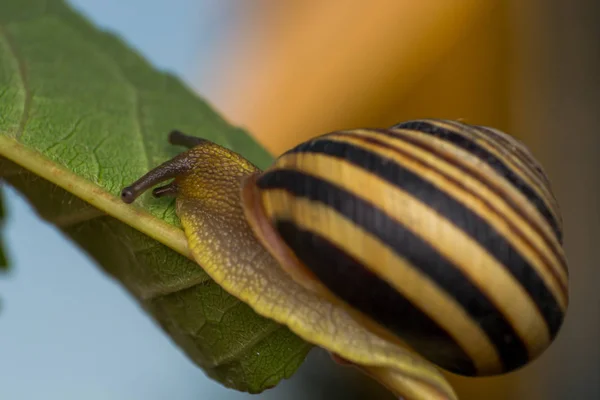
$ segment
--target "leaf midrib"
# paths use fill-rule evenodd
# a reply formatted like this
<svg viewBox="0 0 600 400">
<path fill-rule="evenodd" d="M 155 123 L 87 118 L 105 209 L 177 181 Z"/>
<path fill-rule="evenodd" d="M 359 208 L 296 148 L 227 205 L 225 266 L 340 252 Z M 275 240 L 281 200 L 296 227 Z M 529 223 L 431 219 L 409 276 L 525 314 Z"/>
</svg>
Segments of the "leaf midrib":
<svg viewBox="0 0 600 400">
<path fill-rule="evenodd" d="M 62 188 L 109 215 L 126 224 L 136 229 L 186 257 L 193 260 L 187 245 L 187 241 L 182 230 L 170 224 L 155 217 L 148 212 L 134 205 L 125 204 L 107 191 L 86 179 L 80 177 L 36 151 L 29 149 L 15 139 L 4 135 L 0 135 L 0 155 Z"/>
</svg>

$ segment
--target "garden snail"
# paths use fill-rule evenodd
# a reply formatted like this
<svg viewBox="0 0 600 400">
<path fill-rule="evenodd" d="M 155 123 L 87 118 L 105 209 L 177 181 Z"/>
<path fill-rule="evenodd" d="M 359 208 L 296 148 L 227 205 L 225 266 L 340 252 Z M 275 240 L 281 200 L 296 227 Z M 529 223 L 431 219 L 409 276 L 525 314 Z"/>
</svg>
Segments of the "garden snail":
<svg viewBox="0 0 600 400">
<path fill-rule="evenodd" d="M 173 182 L 152 190 L 155 196 L 176 196 L 176 209 L 195 259 L 218 284 L 262 314 L 290 327 L 299 336 L 364 369 L 396 393 L 408 399 L 455 398 L 453 391 L 428 363 L 463 376 L 490 376 L 513 371 L 536 359 L 554 340 L 563 322 L 568 303 L 568 268 L 562 245 L 562 219 L 547 176 L 525 146 L 511 137 L 494 129 L 452 121 L 427 119 L 402 123 L 387 129 L 359 129 L 331 132 L 301 144 L 283 154 L 263 172 L 236 153 L 211 142 L 172 131 L 170 143 L 191 148 L 154 169 L 122 191 L 122 199 L 129 204 L 150 187 L 174 177 Z M 348 342 L 340 338 L 340 330 L 353 331 Z M 400 370 L 393 378 L 382 367 Z"/>
</svg>

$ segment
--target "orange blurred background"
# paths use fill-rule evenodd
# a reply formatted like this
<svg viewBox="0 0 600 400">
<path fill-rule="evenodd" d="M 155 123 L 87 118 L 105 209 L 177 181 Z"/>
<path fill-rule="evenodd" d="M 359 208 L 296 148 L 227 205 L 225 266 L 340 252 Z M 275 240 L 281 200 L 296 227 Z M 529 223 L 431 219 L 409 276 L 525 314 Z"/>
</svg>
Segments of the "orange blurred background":
<svg viewBox="0 0 600 400">
<path fill-rule="evenodd" d="M 600 97 L 600 7 L 593 1 L 445 0 L 379 0 L 368 3 L 356 0 L 322 2 L 312 1 L 284 2 L 257 0 L 238 4 L 233 11 L 237 29 L 221 39 L 221 54 L 210 62 L 216 66 L 215 79 L 203 93 L 229 121 L 246 128 L 275 155 L 308 138 L 336 129 L 364 127 L 385 127 L 401 121 L 424 117 L 459 119 L 504 130 L 524 141 L 546 168 L 563 211 L 567 255 L 570 261 L 571 301 L 568 317 L 554 345 L 531 366 L 507 376 L 490 379 L 465 379 L 450 377 L 462 399 L 600 399 L 600 291 L 596 287 L 600 281 L 600 269 L 594 266 L 600 254 L 596 241 L 600 234 L 600 173 L 598 128 Z"/>
</svg>

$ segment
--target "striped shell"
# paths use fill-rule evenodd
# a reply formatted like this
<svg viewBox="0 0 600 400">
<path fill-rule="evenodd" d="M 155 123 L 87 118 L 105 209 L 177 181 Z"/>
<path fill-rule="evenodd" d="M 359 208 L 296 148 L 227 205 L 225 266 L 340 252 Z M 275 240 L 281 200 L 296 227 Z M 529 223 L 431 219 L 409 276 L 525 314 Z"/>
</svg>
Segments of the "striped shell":
<svg viewBox="0 0 600 400">
<path fill-rule="evenodd" d="M 568 271 L 562 244 L 562 220 L 547 177 L 538 163 L 521 143 L 504 133 L 488 128 L 441 120 L 421 120 L 402 123 L 388 129 L 368 129 L 333 132 L 304 143 L 283 154 L 256 182 L 266 217 L 301 264 L 337 299 L 393 337 L 397 337 L 430 361 L 451 372 L 469 376 L 493 375 L 514 370 L 535 359 L 548 347 L 559 331 L 568 303 Z"/>
</svg>

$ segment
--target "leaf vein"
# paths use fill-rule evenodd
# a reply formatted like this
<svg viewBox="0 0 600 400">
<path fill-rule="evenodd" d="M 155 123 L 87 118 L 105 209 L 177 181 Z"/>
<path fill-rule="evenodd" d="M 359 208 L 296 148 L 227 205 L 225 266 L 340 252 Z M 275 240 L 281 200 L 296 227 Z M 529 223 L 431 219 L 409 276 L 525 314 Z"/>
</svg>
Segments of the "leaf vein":
<svg viewBox="0 0 600 400">
<path fill-rule="evenodd" d="M 237 361 L 243 357 L 243 355 L 249 352 L 254 352 L 257 345 L 267 339 L 274 334 L 280 329 L 283 329 L 283 326 L 276 323 L 272 322 L 271 326 L 253 337 L 253 340 L 249 340 L 244 343 L 244 345 L 237 348 L 228 353 L 223 355 L 220 359 L 215 361 L 214 366 L 222 366 Z"/>
<path fill-rule="evenodd" d="M 153 301 L 160 297 L 164 297 L 183 291 L 187 290 L 199 285 L 203 285 L 213 280 L 206 274 L 199 274 L 198 277 L 179 282 L 161 290 L 154 290 L 147 293 L 143 293 L 140 297 L 144 300 Z M 134 254 L 137 252 L 133 250 Z M 137 257 L 136 260 L 137 263 Z"/>
<path fill-rule="evenodd" d="M 102 165 L 100 161 L 100 157 L 99 157 L 97 152 L 100 147 L 109 139 L 110 135 L 106 135 L 106 136 L 99 140 L 97 144 L 92 148 L 92 151 L 93 157 L 97 166 L 98 171 L 96 179 L 96 182 L 99 183 L 101 182 L 102 172 Z"/>
<path fill-rule="evenodd" d="M 70 139 L 76 132 L 78 128 L 84 117 L 78 117 L 73 125 L 72 129 L 69 130 L 66 135 L 59 139 L 54 143 L 47 147 L 43 152 L 45 154 L 52 150 L 58 146 L 63 142 Z"/>
<path fill-rule="evenodd" d="M 0 99 L 2 99 L 2 98 L 7 92 L 9 88 L 9 86 L 7 86 L 3 88 L 0 92 Z"/>
<path fill-rule="evenodd" d="M 25 129 L 29 116 L 32 101 L 32 94 L 29 87 L 27 70 L 25 60 L 21 57 L 11 36 L 4 26 L 0 25 L 0 35 L 4 37 L 8 46 L 9 51 L 16 61 L 18 66 L 19 78 L 25 95 L 22 115 L 20 121 L 16 136 L 17 141 L 21 138 Z"/>
<path fill-rule="evenodd" d="M 148 169 L 152 167 L 150 164 L 150 156 L 147 145 L 144 131 L 142 119 L 143 113 L 138 89 L 127 77 L 119 67 L 118 67 L 124 77 L 131 86 L 134 94 L 135 117 L 135 121 L 137 125 L 137 131 L 140 135 L 143 148 L 144 152 L 144 156 L 146 161 L 146 166 Z"/>
<path fill-rule="evenodd" d="M 283 371 L 285 371 L 293 361 L 305 351 L 303 347 L 297 351 L 289 356 L 285 363 L 284 363 L 278 368 L 274 371 L 272 375 L 269 376 L 264 378 L 262 382 L 260 383 L 259 387 L 265 387 L 270 380 L 271 380 Z"/>
</svg>

